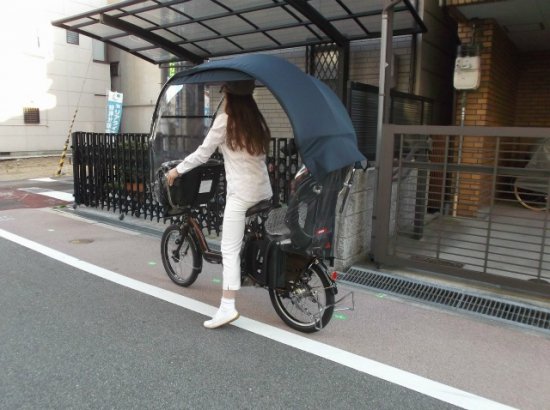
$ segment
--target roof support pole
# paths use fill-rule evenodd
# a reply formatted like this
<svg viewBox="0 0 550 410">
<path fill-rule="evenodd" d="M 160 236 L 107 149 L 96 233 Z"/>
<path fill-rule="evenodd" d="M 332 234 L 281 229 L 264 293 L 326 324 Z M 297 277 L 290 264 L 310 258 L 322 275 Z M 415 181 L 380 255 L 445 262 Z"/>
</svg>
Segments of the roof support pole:
<svg viewBox="0 0 550 410">
<path fill-rule="evenodd" d="M 388 168 L 380 165 L 388 161 L 393 161 L 393 147 L 389 147 L 387 144 L 383 145 L 384 125 L 389 123 L 390 113 L 390 98 L 391 84 L 389 80 L 391 75 L 392 63 L 393 21 L 393 8 L 402 0 L 384 0 L 384 6 L 381 16 L 381 31 L 380 56 L 378 110 L 375 166 L 376 172 L 376 184 L 374 188 L 372 232 L 371 237 L 371 251 L 374 261 L 381 260 L 382 253 L 387 251 L 388 232 L 391 207 L 387 207 L 391 200 L 391 173 L 389 179 L 386 171 L 382 174 Z"/>
<path fill-rule="evenodd" d="M 385 5 L 381 15 L 381 31 L 380 54 L 379 83 L 377 130 L 377 152 L 376 161 L 379 162 L 378 150 L 382 136 L 382 130 L 383 124 L 389 122 L 390 110 L 390 98 L 391 82 L 387 80 L 391 79 L 392 63 L 393 35 L 393 7 L 402 0 L 384 0 Z"/>
</svg>

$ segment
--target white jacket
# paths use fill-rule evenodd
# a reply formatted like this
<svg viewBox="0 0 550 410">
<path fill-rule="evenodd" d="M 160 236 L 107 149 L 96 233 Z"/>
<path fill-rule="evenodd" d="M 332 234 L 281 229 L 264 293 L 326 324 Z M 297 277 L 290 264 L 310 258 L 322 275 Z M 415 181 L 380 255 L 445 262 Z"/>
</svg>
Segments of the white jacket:
<svg viewBox="0 0 550 410">
<path fill-rule="evenodd" d="M 269 199 L 273 195 L 266 165 L 266 158 L 264 154 L 256 156 L 250 154 L 245 150 L 234 151 L 226 145 L 227 123 L 228 117 L 226 113 L 220 113 L 215 119 L 211 128 L 201 145 L 192 153 L 185 158 L 176 168 L 177 172 L 182 174 L 206 162 L 218 146 L 223 156 L 227 185 L 227 196 L 234 195 L 246 201 L 260 201 L 264 199 Z"/>
</svg>

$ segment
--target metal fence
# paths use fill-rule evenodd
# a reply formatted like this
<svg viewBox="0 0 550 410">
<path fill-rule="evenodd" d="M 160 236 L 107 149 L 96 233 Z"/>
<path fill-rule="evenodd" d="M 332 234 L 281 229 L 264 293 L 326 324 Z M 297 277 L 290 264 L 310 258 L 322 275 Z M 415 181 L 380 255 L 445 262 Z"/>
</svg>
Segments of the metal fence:
<svg viewBox="0 0 550 410">
<path fill-rule="evenodd" d="M 165 218 L 165 210 L 153 197 L 150 183 L 151 169 L 149 134 L 111 134 L 80 132 L 74 132 L 72 136 L 74 186 L 75 204 L 98 208 L 158 221 Z M 274 194 L 274 201 L 283 203 L 287 202 L 290 186 L 290 182 L 301 164 L 298 156 L 294 154 L 293 139 L 278 138 L 271 141 L 270 153 L 267 160 L 269 173 Z M 213 200 L 197 209 L 198 218 L 203 228 L 209 232 L 220 232 L 225 199 L 225 181 L 221 181 L 217 194 Z"/>
<path fill-rule="evenodd" d="M 373 255 L 378 262 L 436 271 L 543 293 L 550 294 L 550 205 L 549 201 L 550 181 L 550 129 L 531 128 L 453 127 L 385 125 L 375 208 Z M 393 215 L 387 204 L 396 203 Z M 392 181 L 397 182 L 398 187 L 391 192 Z M 390 234 L 390 226 L 394 226 L 394 235 Z"/>
<path fill-rule="evenodd" d="M 347 106 L 353 124 L 357 134 L 358 146 L 360 151 L 366 156 L 369 161 L 375 161 L 378 109 L 378 87 L 357 82 L 351 82 L 349 88 Z M 433 115 L 433 100 L 412 94 L 404 93 L 393 90 L 391 91 L 390 114 L 390 122 L 395 124 L 406 125 L 418 125 L 431 124 Z"/>
</svg>

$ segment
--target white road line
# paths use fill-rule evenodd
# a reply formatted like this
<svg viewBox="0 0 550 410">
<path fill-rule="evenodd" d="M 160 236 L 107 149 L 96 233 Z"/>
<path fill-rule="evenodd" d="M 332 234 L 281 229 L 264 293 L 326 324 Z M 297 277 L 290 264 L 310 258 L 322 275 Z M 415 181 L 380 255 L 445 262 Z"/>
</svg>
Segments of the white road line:
<svg viewBox="0 0 550 410">
<path fill-rule="evenodd" d="M 73 202 L 74 198 L 73 194 L 65 192 L 57 191 L 46 191 L 42 192 L 38 192 L 36 193 L 42 195 L 46 196 L 65 201 L 69 202 Z"/>
<path fill-rule="evenodd" d="M 248 318 L 242 317 L 232 325 L 281 343 L 337 363 L 442 401 L 467 409 L 513 409 L 508 406 L 399 369 L 346 351 Z M 4 230 L 0 228 L 0 236 L 6 239 L 81 270 L 118 284 L 207 316 L 213 315 L 217 308 L 195 300 L 161 288 L 147 284 L 89 263 Z"/>
<path fill-rule="evenodd" d="M 74 202 L 74 197 L 72 193 L 65 192 L 61 191 L 45 190 L 41 188 L 31 188 L 22 188 L 18 190 L 22 191 L 54 198 L 68 202 Z"/>
<path fill-rule="evenodd" d="M 41 178 L 36 178 L 28 179 L 31 181 L 50 182 L 54 182 L 57 180 L 50 177 L 45 177 Z"/>
</svg>

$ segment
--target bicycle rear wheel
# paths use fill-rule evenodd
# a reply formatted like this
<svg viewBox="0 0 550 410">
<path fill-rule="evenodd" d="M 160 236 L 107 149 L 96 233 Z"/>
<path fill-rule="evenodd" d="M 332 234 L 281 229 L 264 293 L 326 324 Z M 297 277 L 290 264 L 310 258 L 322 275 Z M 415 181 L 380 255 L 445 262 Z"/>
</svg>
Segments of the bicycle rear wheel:
<svg viewBox="0 0 550 410">
<path fill-rule="evenodd" d="M 531 210 L 536 211 L 542 211 L 547 209 L 547 205 L 548 195 L 545 193 L 532 191 L 526 189 L 520 188 L 516 182 L 514 185 L 514 194 L 517 200 L 525 207 Z"/>
<path fill-rule="evenodd" d="M 189 232 L 184 238 L 180 227 L 176 225 L 170 225 L 164 232 L 161 241 L 161 251 L 162 261 L 166 272 L 172 281 L 180 286 L 187 287 L 193 284 L 201 270 L 199 262 L 200 262 L 199 255 L 196 245 Z"/>
<path fill-rule="evenodd" d="M 296 281 L 290 283 L 287 289 L 269 289 L 271 301 L 275 310 L 279 316 L 287 325 L 296 330 L 306 333 L 311 333 L 319 330 L 327 325 L 332 317 L 334 306 L 334 293 L 325 268 L 320 265 L 312 265 L 301 273 Z"/>
</svg>

